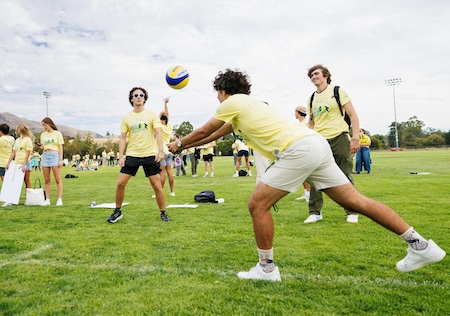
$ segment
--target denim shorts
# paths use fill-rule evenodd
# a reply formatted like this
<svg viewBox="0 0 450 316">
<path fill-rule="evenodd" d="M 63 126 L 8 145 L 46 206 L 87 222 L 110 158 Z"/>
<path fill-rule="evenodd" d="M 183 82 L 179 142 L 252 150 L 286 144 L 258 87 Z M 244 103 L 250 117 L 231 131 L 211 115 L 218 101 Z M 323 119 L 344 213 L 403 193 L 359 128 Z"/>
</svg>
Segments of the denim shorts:
<svg viewBox="0 0 450 316">
<path fill-rule="evenodd" d="M 59 152 L 55 151 L 51 151 L 53 152 L 44 152 L 42 156 L 42 160 L 41 163 L 42 167 L 55 167 L 59 166 Z"/>
<path fill-rule="evenodd" d="M 171 167 L 172 165 L 174 155 L 171 153 L 167 154 L 164 154 L 164 159 L 160 161 L 160 166 L 163 167 Z"/>
</svg>

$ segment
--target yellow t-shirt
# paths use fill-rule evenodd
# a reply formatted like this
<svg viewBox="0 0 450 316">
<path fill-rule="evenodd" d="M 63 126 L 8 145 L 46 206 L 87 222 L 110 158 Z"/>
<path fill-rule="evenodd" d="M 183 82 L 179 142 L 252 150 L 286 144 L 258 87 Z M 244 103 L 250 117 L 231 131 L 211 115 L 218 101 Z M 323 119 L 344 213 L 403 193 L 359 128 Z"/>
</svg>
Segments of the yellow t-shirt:
<svg viewBox="0 0 450 316">
<path fill-rule="evenodd" d="M 59 151 L 59 146 L 60 144 L 64 144 L 64 140 L 62 135 L 60 131 L 55 130 L 51 132 L 48 132 L 44 131 L 41 135 L 40 137 L 40 141 L 44 148 L 44 151 L 49 149 L 50 150 Z"/>
<path fill-rule="evenodd" d="M 246 136 L 247 142 L 247 146 L 257 151 L 262 155 L 272 160 L 276 158 L 273 153 L 275 150 L 279 151 L 283 151 L 296 140 L 306 136 L 316 134 L 313 130 L 301 125 L 296 122 L 290 121 L 284 117 L 267 104 L 245 94 L 236 94 L 230 96 L 219 105 L 214 116 L 217 119 L 223 121 L 232 125 L 235 132 Z"/>
<path fill-rule="evenodd" d="M 369 136 L 365 134 L 359 134 L 359 141 L 361 146 L 364 147 L 369 147 L 371 144 L 371 140 Z"/>
<path fill-rule="evenodd" d="M 127 133 L 128 141 L 126 151 L 126 156 L 143 157 L 155 156 L 158 151 L 154 130 L 156 128 L 161 128 L 162 125 L 158 116 L 153 112 L 145 108 L 142 112 L 137 113 L 132 111 L 124 115 L 121 122 L 121 133 Z"/>
<path fill-rule="evenodd" d="M 307 102 L 308 106 L 308 114 L 313 116 L 314 120 L 314 130 L 316 131 L 327 139 L 335 138 L 344 132 L 348 132 L 348 126 L 344 119 L 344 117 L 339 110 L 338 105 L 334 97 L 334 86 L 328 85 L 326 89 L 320 93 L 315 93 L 312 106 L 312 113 L 310 106 L 310 97 Z M 351 101 L 345 90 L 341 87 L 339 89 L 339 95 L 342 106 Z M 343 113 L 345 114 L 344 108 Z"/>
<path fill-rule="evenodd" d="M 214 154 L 214 147 L 216 146 L 216 142 L 214 141 L 211 142 L 206 144 L 205 144 L 201 147 L 205 147 L 202 150 L 202 155 Z"/>
<path fill-rule="evenodd" d="M 170 153 L 167 146 L 165 145 L 168 144 L 170 142 L 170 138 L 172 134 L 173 128 L 171 124 L 170 123 L 166 123 L 168 124 L 166 125 L 161 124 L 161 129 L 163 144 L 163 150 L 165 154 L 169 154 Z"/>
<path fill-rule="evenodd" d="M 28 137 L 20 137 L 15 140 L 14 146 L 15 154 L 15 159 L 14 159 L 17 164 L 24 164 L 27 151 L 30 151 L 30 154 L 33 149 L 33 145 L 32 140 Z"/>
<path fill-rule="evenodd" d="M 237 140 L 235 142 L 237 151 L 240 152 L 238 151 L 244 150 L 249 151 L 249 147 L 242 142 L 243 141 Z"/>
<path fill-rule="evenodd" d="M 15 140 L 13 139 L 15 138 L 10 135 L 2 135 L 0 138 L 0 167 L 5 167 L 11 154 Z"/>
</svg>

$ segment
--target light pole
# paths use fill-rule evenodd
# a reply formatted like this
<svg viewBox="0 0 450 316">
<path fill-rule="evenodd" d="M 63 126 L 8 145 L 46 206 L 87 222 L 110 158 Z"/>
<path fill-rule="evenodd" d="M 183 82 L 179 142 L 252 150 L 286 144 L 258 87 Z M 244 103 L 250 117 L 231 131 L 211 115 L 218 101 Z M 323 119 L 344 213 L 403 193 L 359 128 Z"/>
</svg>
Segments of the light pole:
<svg viewBox="0 0 450 316">
<path fill-rule="evenodd" d="M 395 86 L 400 84 L 402 80 L 401 78 L 395 78 L 393 79 L 389 79 L 385 81 L 385 84 L 393 87 L 393 95 L 394 109 L 395 129 L 395 144 L 396 150 L 399 150 L 399 145 L 397 121 L 396 112 L 395 92 Z"/>
<path fill-rule="evenodd" d="M 51 93 L 49 92 L 45 92 L 44 90 L 43 95 L 45 96 L 46 100 L 46 117 L 48 117 L 48 99 L 51 98 Z"/>
</svg>

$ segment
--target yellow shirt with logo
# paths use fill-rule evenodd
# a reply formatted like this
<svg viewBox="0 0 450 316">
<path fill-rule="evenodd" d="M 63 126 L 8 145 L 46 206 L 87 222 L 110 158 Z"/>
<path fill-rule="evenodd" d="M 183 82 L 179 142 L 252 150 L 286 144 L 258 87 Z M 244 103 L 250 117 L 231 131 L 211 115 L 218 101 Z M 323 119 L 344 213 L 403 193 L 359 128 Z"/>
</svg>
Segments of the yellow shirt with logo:
<svg viewBox="0 0 450 316">
<path fill-rule="evenodd" d="M 216 142 L 214 141 L 211 142 L 206 144 L 205 144 L 201 147 L 205 147 L 202 150 L 202 155 L 214 154 L 214 147 L 216 146 Z"/>
<path fill-rule="evenodd" d="M 214 118 L 223 121 L 232 125 L 234 129 L 235 133 L 245 135 L 247 140 L 247 146 L 257 151 L 262 155 L 272 160 L 275 159 L 274 151 L 283 151 L 290 145 L 297 140 L 303 137 L 316 134 L 316 132 L 297 122 L 290 121 L 277 112 L 274 108 L 259 100 L 244 94 L 236 94 L 230 96 L 220 104 L 215 113 Z"/>
<path fill-rule="evenodd" d="M 46 150 L 50 150 L 59 151 L 59 145 L 60 145 L 64 144 L 64 140 L 62 135 L 60 131 L 55 130 L 51 132 L 44 131 L 41 135 L 40 137 L 40 141 L 44 148 L 44 152 Z"/>
<path fill-rule="evenodd" d="M 143 157 L 156 156 L 158 149 L 154 131 L 155 128 L 161 128 L 162 125 L 158 116 L 153 112 L 147 109 L 145 109 L 138 113 L 132 111 L 124 115 L 121 122 L 121 133 L 127 133 L 127 139 L 128 137 L 126 152 L 126 156 Z"/>
<path fill-rule="evenodd" d="M 310 103 L 310 97 L 307 102 L 308 106 L 308 114 L 313 116 L 314 120 L 314 130 L 316 131 L 327 139 L 335 138 L 344 132 L 348 132 L 348 126 L 344 119 L 344 117 L 341 113 L 337 102 L 334 97 L 334 86 L 328 85 L 326 89 L 320 93 L 315 93 L 314 96 L 312 106 L 312 112 L 309 105 Z M 341 87 L 339 87 L 339 94 L 341 105 L 344 105 L 351 101 L 345 90 Z M 344 114 L 346 113 L 342 108 Z"/>
<path fill-rule="evenodd" d="M 5 167 L 11 154 L 15 140 L 13 139 L 15 138 L 10 135 L 4 135 L 0 136 L 0 167 Z"/>
<path fill-rule="evenodd" d="M 26 162 L 25 159 L 27 151 L 30 151 L 30 154 L 33 149 L 33 145 L 32 140 L 28 137 L 20 137 L 15 140 L 14 146 L 15 154 L 15 159 L 14 159 L 17 164 L 23 164 Z"/>
</svg>

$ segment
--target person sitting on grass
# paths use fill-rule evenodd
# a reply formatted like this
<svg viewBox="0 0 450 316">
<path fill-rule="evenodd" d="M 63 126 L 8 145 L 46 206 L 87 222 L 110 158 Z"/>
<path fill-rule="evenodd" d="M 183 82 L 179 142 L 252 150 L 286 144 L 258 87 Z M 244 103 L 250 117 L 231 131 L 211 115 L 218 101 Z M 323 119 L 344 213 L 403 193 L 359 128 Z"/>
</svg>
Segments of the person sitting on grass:
<svg viewBox="0 0 450 316">
<path fill-rule="evenodd" d="M 366 197 L 359 193 L 335 162 L 329 144 L 325 138 L 312 129 L 286 119 L 273 108 L 249 95 L 251 86 L 247 73 L 228 69 L 224 72 L 219 72 L 213 83 L 220 104 L 213 117 L 202 126 L 178 140 L 167 145 L 170 151 L 177 152 L 181 146 L 192 147 L 207 143 L 234 131 L 246 136 L 250 147 L 274 162 L 262 176 L 248 202 L 248 206 L 252 219 L 259 260 L 256 266 L 247 271 L 237 273 L 240 279 L 254 279 L 276 281 L 281 281 L 280 269 L 275 265 L 273 248 L 274 226 L 271 209 L 279 200 L 291 192 L 296 192 L 306 179 L 317 189 L 324 192 L 337 203 L 347 209 L 364 215 L 396 234 L 408 244 L 407 254 L 405 258 L 397 262 L 397 269 L 401 272 L 408 272 L 443 259 L 446 254 L 434 241 L 425 239 L 388 206 Z"/>
</svg>

